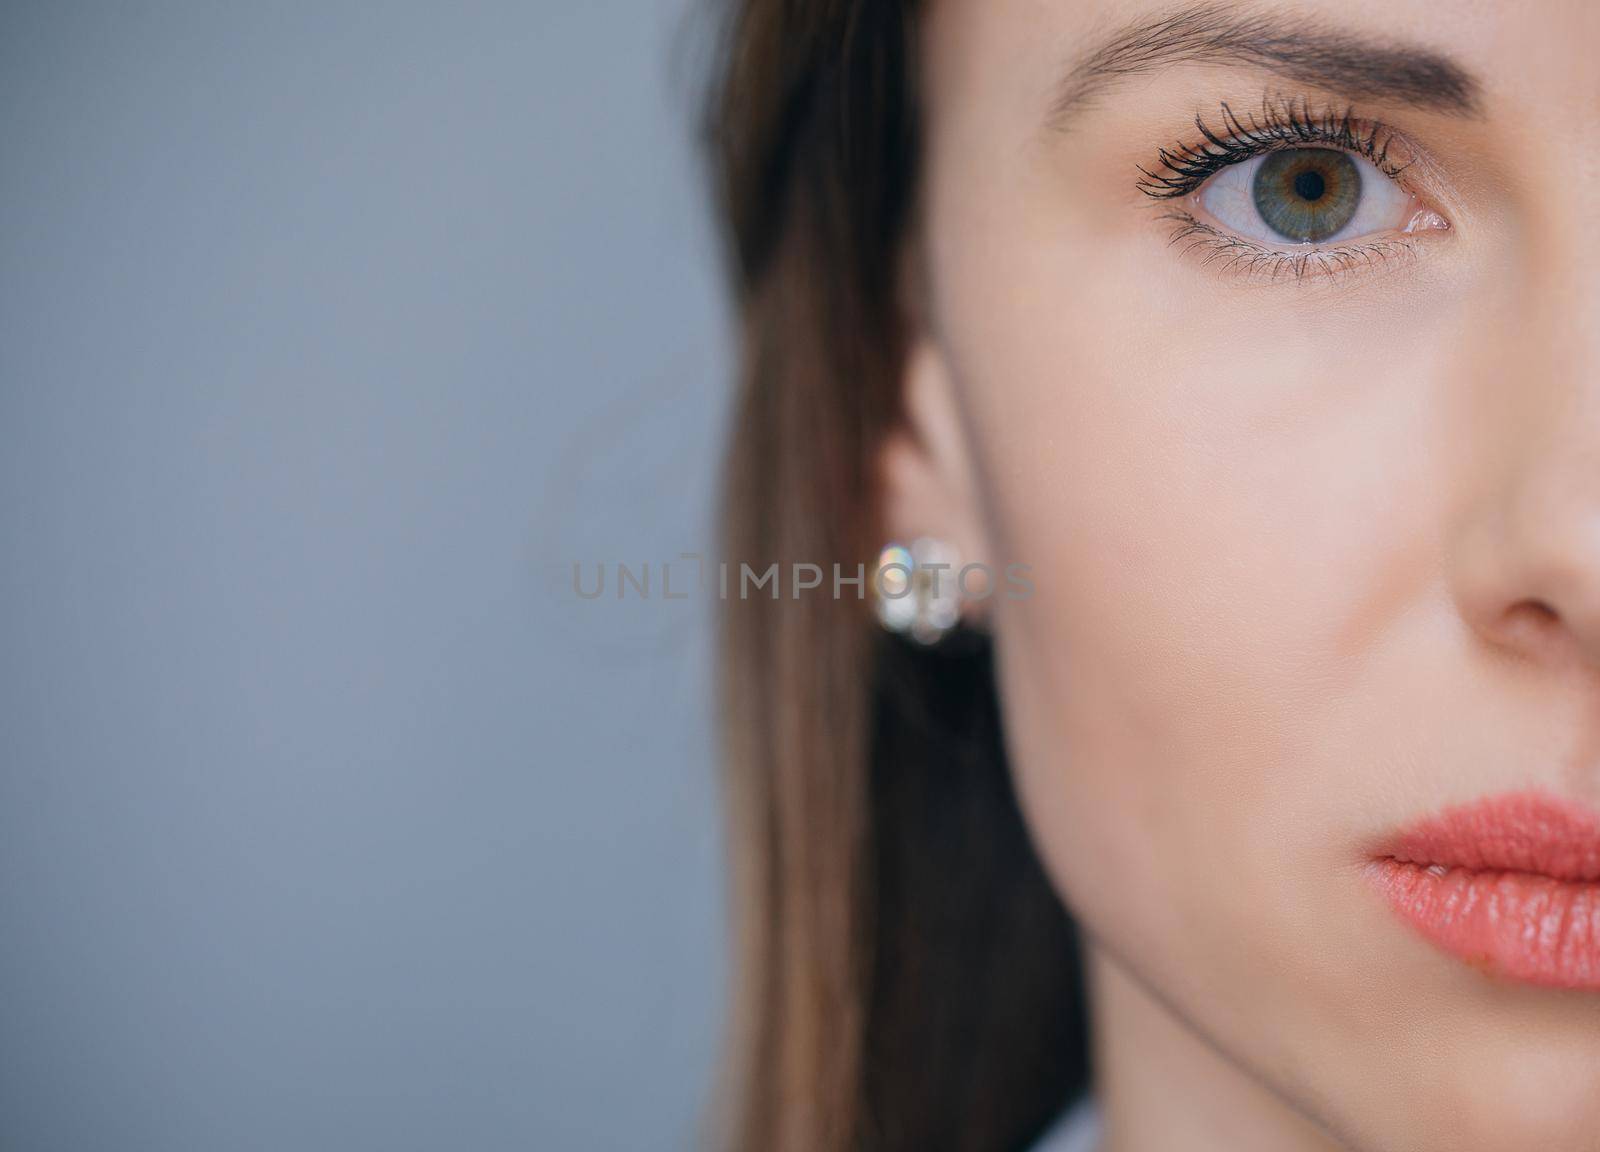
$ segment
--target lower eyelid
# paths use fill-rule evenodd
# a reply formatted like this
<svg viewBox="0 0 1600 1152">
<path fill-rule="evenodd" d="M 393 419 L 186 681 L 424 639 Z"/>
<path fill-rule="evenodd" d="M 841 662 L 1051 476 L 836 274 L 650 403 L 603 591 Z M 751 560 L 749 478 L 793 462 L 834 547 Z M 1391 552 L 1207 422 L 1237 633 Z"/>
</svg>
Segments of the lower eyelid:
<svg viewBox="0 0 1600 1152">
<path fill-rule="evenodd" d="M 1173 228 L 1168 244 L 1204 268 L 1258 282 L 1301 282 L 1318 277 L 1338 278 L 1376 270 L 1392 262 L 1406 263 L 1418 256 L 1418 243 L 1411 235 L 1393 234 L 1323 247 L 1272 248 L 1216 228 L 1185 209 L 1169 209 L 1160 217 Z"/>
</svg>

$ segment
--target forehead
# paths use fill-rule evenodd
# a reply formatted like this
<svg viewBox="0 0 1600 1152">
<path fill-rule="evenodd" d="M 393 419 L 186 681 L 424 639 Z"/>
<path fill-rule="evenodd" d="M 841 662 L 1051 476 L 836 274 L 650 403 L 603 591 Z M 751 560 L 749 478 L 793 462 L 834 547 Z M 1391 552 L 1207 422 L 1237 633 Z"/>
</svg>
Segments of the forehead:
<svg viewBox="0 0 1600 1152">
<path fill-rule="evenodd" d="M 1539 112 L 1570 117 L 1591 126 L 1600 116 L 1600 69 L 1593 68 L 1593 47 L 1600 42 L 1600 5 L 1554 0 L 1509 4 L 1493 0 L 1302 0 L 1285 4 L 1223 3 L 1176 5 L 1137 0 L 935 0 L 924 26 L 925 102 L 934 127 L 964 115 L 1046 115 L 1078 67 L 1113 45 L 1123 49 L 1096 94 L 1102 102 L 1166 69 L 1263 71 L 1247 52 L 1238 52 L 1238 33 L 1270 40 L 1281 33 L 1310 31 L 1359 51 L 1421 51 L 1444 58 L 1478 81 L 1487 111 Z M 1202 34 L 1174 46 L 1173 28 L 1222 30 L 1208 47 Z"/>
</svg>

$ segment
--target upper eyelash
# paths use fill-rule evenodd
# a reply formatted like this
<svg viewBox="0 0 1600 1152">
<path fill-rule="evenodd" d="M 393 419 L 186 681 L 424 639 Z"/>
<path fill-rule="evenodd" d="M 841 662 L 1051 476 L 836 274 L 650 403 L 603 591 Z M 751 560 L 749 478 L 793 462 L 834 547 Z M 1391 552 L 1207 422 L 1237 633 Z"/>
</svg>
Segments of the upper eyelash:
<svg viewBox="0 0 1600 1152">
<path fill-rule="evenodd" d="M 1155 199 L 1178 199 L 1193 192 L 1218 171 L 1266 152 L 1309 144 L 1322 144 L 1363 156 L 1391 178 L 1397 178 L 1410 165 L 1394 162 L 1389 155 L 1395 133 L 1379 124 L 1366 124 L 1356 118 L 1352 109 L 1313 114 L 1307 100 L 1264 98 L 1261 112 L 1242 120 L 1225 101 L 1220 104 L 1223 131 L 1212 130 L 1198 114 L 1194 122 L 1203 142 L 1198 145 L 1181 144 L 1159 150 L 1155 173 L 1139 166 L 1138 190 Z"/>
</svg>

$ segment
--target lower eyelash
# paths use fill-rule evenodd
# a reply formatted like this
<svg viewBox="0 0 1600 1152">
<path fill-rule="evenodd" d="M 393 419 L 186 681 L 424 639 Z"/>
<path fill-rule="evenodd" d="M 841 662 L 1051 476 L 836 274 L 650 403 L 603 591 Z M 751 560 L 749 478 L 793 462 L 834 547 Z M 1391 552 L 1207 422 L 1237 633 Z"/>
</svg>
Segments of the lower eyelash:
<svg viewBox="0 0 1600 1152">
<path fill-rule="evenodd" d="M 1370 270 L 1386 261 L 1406 258 L 1415 254 L 1415 244 L 1408 239 L 1392 237 L 1357 244 L 1290 252 L 1273 249 L 1213 227 L 1186 211 L 1176 210 L 1161 216 L 1175 226 L 1168 245 L 1181 246 L 1182 254 L 1198 256 L 1203 266 L 1216 266 L 1219 270 L 1274 282 L 1284 278 L 1302 281 L 1311 276 L 1338 276 Z"/>
</svg>

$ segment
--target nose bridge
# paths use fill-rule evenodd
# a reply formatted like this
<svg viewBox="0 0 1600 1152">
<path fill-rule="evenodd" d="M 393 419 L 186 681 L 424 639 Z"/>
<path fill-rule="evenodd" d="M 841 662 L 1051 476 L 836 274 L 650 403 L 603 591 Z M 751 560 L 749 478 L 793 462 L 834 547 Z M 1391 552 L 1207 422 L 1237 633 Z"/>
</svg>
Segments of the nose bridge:
<svg viewBox="0 0 1600 1152">
<path fill-rule="evenodd" d="M 1571 204 L 1559 217 L 1565 227 L 1541 235 L 1536 243 L 1536 258 L 1529 270 L 1526 302 L 1519 318 L 1526 330 L 1516 349 L 1526 356 L 1530 371 L 1546 375 L 1556 410 L 1576 416 L 1595 405 L 1600 388 L 1600 249 L 1600 230 L 1594 229 L 1594 221 L 1600 218 L 1600 171 L 1596 173 L 1586 194 L 1576 200 L 1588 210 L 1578 213 Z"/>
<path fill-rule="evenodd" d="M 1596 193 L 1586 190 L 1554 211 L 1527 235 L 1514 286 L 1500 296 L 1496 314 L 1480 327 L 1471 352 L 1472 392 L 1481 399 L 1472 453 L 1464 460 L 1475 501 L 1459 533 L 1452 558 L 1456 597 L 1463 616 L 1487 639 L 1542 658 L 1575 657 L 1600 670 L 1600 241 L 1584 221 L 1573 218 Z"/>
<path fill-rule="evenodd" d="M 1556 107 L 1556 118 L 1572 130 L 1536 132 L 1519 147 L 1513 164 L 1520 170 L 1519 191 L 1502 223 L 1515 226 L 1507 266 L 1501 271 L 1512 284 L 1508 351 L 1530 385 L 1552 386 L 1557 406 L 1583 402 L 1573 388 L 1594 387 L 1596 361 L 1600 359 L 1600 230 L 1593 225 L 1600 216 L 1600 134 L 1593 131 L 1600 118 L 1600 73 L 1585 65 L 1584 82 L 1594 95 L 1581 97 L 1570 92 Z M 1600 6 L 1596 6 L 1595 21 L 1600 25 Z"/>
</svg>

